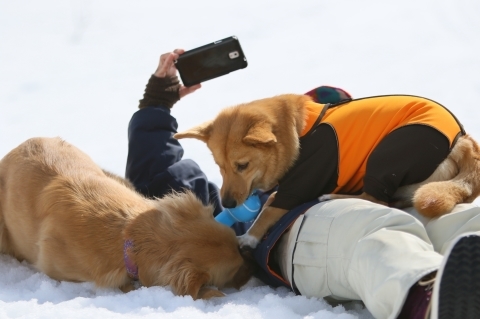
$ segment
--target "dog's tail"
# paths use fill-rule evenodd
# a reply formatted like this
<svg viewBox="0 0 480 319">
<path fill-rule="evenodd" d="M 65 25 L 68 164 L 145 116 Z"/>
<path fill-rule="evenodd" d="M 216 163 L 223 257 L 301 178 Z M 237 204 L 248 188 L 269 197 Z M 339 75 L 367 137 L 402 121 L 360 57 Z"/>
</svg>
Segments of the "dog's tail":
<svg viewBox="0 0 480 319">
<path fill-rule="evenodd" d="M 456 204 L 473 202 L 480 194 L 480 147 L 476 141 L 467 134 L 458 140 L 445 162 L 456 163 L 458 173 L 452 179 L 444 181 L 434 181 L 421 186 L 415 193 L 413 199 L 414 206 L 418 212 L 427 217 L 431 218 L 440 216 L 451 212 Z"/>
</svg>

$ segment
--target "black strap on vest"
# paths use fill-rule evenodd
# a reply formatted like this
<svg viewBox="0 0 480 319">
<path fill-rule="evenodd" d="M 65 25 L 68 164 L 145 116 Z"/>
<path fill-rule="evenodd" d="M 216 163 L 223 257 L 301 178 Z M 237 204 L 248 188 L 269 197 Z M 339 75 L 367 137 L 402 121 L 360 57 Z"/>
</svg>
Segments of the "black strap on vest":
<svg viewBox="0 0 480 319">
<path fill-rule="evenodd" d="M 322 110 L 310 129 L 304 136 L 306 136 L 310 134 L 316 126 L 318 126 L 321 121 L 323 118 L 327 110 L 329 109 L 340 105 L 352 101 L 352 99 L 345 99 L 335 103 L 328 103 L 324 104 L 324 106 Z"/>
</svg>

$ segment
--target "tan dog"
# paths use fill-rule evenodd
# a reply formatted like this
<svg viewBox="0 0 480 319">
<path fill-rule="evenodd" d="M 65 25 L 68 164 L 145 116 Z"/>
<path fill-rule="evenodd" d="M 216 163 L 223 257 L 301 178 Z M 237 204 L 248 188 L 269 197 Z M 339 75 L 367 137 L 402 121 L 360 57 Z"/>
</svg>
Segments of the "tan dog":
<svg viewBox="0 0 480 319">
<path fill-rule="evenodd" d="M 299 139 L 307 124 L 307 112 L 311 111 L 312 103 L 311 98 L 303 95 L 283 95 L 275 97 L 259 100 L 225 109 L 213 120 L 183 132 L 177 133 L 176 138 L 195 138 L 205 142 L 212 152 L 215 162 L 219 165 L 223 181 L 221 195 L 224 206 L 231 207 L 243 202 L 254 189 L 269 190 L 278 184 L 292 168 L 300 153 Z M 458 203 L 471 202 L 480 194 L 480 152 L 477 143 L 467 135 L 462 135 L 456 142 L 454 147 L 430 177 L 422 182 L 409 185 L 401 185 L 393 197 L 399 207 L 413 204 L 421 214 L 432 217 L 447 213 Z M 288 210 L 269 206 L 264 208 L 248 232 L 240 238 L 240 245 L 255 247 L 261 238 Z M 319 195 L 321 200 L 349 197 L 357 197 L 385 204 L 389 204 L 365 192 L 358 196 L 353 196 L 348 189 L 343 189 L 343 195 L 319 193 L 307 200 L 312 200 Z M 357 186 L 366 174 L 360 168 L 355 174 L 357 191 L 362 189 Z M 353 141 L 356 146 L 365 142 L 353 134 L 347 136 L 347 142 Z M 368 125 L 356 119 L 352 112 L 348 125 Z M 350 153 L 350 157 L 360 157 L 361 162 L 365 162 L 370 154 Z M 408 114 L 419 109 L 430 102 L 423 98 Z M 450 114 L 442 115 L 452 119 L 453 123 L 459 127 Z M 333 113 L 328 110 L 325 116 L 330 119 Z M 325 169 L 325 175 L 332 173 Z M 378 144 L 372 144 L 373 150 Z M 389 122 L 394 117 L 389 115 Z"/>
<path fill-rule="evenodd" d="M 173 194 L 162 199 L 150 200 L 133 191 L 128 182 L 103 171 L 85 154 L 73 146 L 58 138 L 32 138 L 13 150 L 0 161 L 0 252 L 28 261 L 38 269 L 54 279 L 78 282 L 90 281 L 101 287 L 119 288 L 126 292 L 133 288 L 132 280 L 127 273 L 125 261 L 138 268 L 138 278 L 144 286 L 171 286 L 175 294 L 207 299 L 211 297 L 224 296 L 222 292 L 209 286 L 238 288 L 247 282 L 252 270 L 239 251 L 238 243 L 233 230 L 215 221 L 212 214 L 213 208 L 202 204 L 192 193 Z M 134 247 L 128 247 L 124 259 L 124 244 L 127 239 Z"/>
</svg>

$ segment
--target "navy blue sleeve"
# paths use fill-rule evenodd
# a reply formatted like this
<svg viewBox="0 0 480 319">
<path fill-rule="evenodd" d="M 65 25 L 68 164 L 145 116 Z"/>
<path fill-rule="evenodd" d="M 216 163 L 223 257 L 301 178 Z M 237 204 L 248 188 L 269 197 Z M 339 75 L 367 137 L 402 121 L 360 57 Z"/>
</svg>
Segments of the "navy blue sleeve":
<svg viewBox="0 0 480 319">
<path fill-rule="evenodd" d="M 161 197 L 173 190 L 179 191 L 190 188 L 205 204 L 212 203 L 215 207 L 215 215 L 223 209 L 220 203 L 218 187 L 209 181 L 198 165 L 191 159 L 182 160 L 184 152 L 182 146 L 173 136 L 177 131 L 178 125 L 176 120 L 170 113 L 170 108 L 158 106 L 160 107 L 146 107 L 134 113 L 130 121 L 128 129 L 128 154 L 126 168 L 126 178 L 130 180 L 138 191 L 148 197 Z"/>
</svg>

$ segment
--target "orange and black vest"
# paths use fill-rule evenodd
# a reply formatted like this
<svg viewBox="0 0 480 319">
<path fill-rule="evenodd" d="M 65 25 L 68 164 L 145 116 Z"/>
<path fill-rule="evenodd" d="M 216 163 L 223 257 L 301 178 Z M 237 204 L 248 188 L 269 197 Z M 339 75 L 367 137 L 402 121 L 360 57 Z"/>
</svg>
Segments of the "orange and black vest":
<svg viewBox="0 0 480 319">
<path fill-rule="evenodd" d="M 363 189 L 363 180 L 366 170 L 367 161 L 371 153 L 384 137 L 398 128 L 414 124 L 419 124 L 433 127 L 447 138 L 451 149 L 457 137 L 463 133 L 463 129 L 456 119 L 446 108 L 431 100 L 422 97 L 403 95 L 390 95 L 364 98 L 348 101 L 328 108 L 321 119 L 318 117 L 325 105 L 309 101 L 306 106 L 307 114 L 305 127 L 300 137 L 301 143 L 300 157 L 284 178 L 280 181 L 278 193 L 272 206 L 289 209 L 327 193 L 358 194 Z M 308 165 L 315 176 L 307 176 L 303 173 L 299 174 L 294 170 L 297 165 Z M 317 131 L 322 125 L 325 132 L 325 125 L 330 131 L 330 144 L 323 146 L 327 142 L 323 140 L 321 135 Z M 323 160 L 316 162 L 305 160 L 304 153 L 316 151 L 323 153 L 315 156 Z M 324 184 L 320 190 L 316 189 L 317 194 L 310 194 L 306 198 L 305 191 L 313 182 L 316 186 Z M 311 138 L 312 131 L 319 136 L 316 141 L 307 145 L 302 145 L 303 141 Z M 337 170 L 333 177 L 331 170 Z M 319 148 L 312 151 L 308 148 Z M 303 176 L 290 176 L 294 174 Z"/>
<path fill-rule="evenodd" d="M 377 145 L 386 135 L 400 127 L 413 124 L 423 124 L 435 128 L 448 138 L 451 148 L 455 139 L 461 131 L 459 124 L 449 111 L 435 102 L 421 97 L 394 95 L 396 96 L 382 96 L 355 100 L 327 110 L 320 122 L 332 126 L 337 134 L 339 149 L 339 174 L 337 186 L 333 193 L 348 193 L 357 192 L 362 189 L 366 165 L 366 160 Z M 307 106 L 309 116 L 302 136 L 307 134 L 311 129 L 311 125 L 315 121 L 324 105 L 313 102 L 310 102 Z"/>
</svg>

